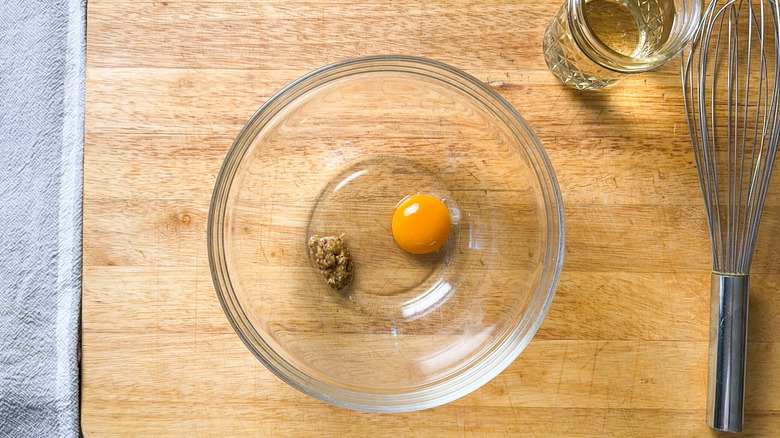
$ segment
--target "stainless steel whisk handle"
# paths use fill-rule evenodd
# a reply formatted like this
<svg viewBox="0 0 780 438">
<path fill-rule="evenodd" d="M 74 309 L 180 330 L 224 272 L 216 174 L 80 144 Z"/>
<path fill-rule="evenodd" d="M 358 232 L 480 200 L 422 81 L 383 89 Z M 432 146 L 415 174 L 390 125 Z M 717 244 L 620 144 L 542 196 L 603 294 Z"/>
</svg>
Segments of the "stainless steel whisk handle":
<svg viewBox="0 0 780 438">
<path fill-rule="evenodd" d="M 713 272 L 711 287 L 711 301 L 707 401 L 706 421 L 709 427 L 720 431 L 735 432 L 741 431 L 743 426 L 745 369 L 746 355 L 749 275 L 725 274 Z"/>
</svg>

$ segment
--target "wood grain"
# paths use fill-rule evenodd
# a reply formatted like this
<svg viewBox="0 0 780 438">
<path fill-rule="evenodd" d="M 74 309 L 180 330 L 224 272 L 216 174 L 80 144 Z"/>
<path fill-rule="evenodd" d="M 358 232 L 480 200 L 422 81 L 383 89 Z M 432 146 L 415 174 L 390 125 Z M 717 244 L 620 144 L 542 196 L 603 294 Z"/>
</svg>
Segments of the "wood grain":
<svg viewBox="0 0 780 438">
<path fill-rule="evenodd" d="M 87 90 L 84 193 L 84 257 L 82 389 L 82 425 L 85 436 L 700 436 L 716 436 L 703 424 L 708 330 L 710 250 L 700 191 L 682 105 L 677 59 L 656 71 L 626 79 L 608 90 L 586 94 L 562 88 L 546 69 L 541 52 L 542 34 L 560 1 L 336 1 L 147 1 L 93 0 L 88 5 Z M 382 415 L 353 412 L 317 402 L 284 384 L 257 361 L 232 330 L 216 298 L 208 265 L 205 235 L 209 201 L 220 165 L 237 132 L 258 107 L 286 84 L 323 64 L 380 52 L 425 56 L 457 66 L 492 86 L 521 112 L 546 147 L 560 183 L 566 213 L 567 239 L 564 270 L 555 300 L 536 338 L 509 368 L 476 392 L 445 406 L 407 414 Z M 780 178 L 773 179 L 752 270 L 746 404 L 746 436 L 780 435 L 780 269 L 776 260 L 780 231 Z"/>
</svg>

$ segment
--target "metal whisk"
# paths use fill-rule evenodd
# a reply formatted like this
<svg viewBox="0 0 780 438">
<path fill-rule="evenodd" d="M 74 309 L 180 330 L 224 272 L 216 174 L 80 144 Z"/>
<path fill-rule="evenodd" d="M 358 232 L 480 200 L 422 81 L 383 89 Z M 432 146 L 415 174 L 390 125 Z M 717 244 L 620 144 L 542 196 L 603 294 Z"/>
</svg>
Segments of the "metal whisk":
<svg viewBox="0 0 780 438">
<path fill-rule="evenodd" d="M 700 27 L 688 52 L 683 55 L 682 75 L 686 109 L 695 158 L 704 198 L 712 246 L 713 267 L 711 297 L 710 342 L 707 402 L 707 424 L 714 429 L 733 432 L 742 431 L 747 323 L 749 272 L 761 215 L 778 144 L 779 133 L 778 102 L 780 95 L 780 42 L 778 0 L 712 0 L 704 12 Z"/>
</svg>

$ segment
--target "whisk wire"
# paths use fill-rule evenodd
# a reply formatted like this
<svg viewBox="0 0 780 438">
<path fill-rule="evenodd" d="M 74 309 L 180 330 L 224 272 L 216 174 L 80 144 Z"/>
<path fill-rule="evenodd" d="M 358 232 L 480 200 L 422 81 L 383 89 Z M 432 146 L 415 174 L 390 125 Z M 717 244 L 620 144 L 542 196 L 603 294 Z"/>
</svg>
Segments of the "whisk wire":
<svg viewBox="0 0 780 438">
<path fill-rule="evenodd" d="M 763 3 L 760 4 L 761 14 L 761 20 L 756 20 L 752 2 L 749 6 L 750 17 L 748 31 L 747 62 L 745 68 L 745 75 L 747 83 L 746 88 L 749 89 L 752 54 L 753 26 L 761 27 L 758 35 L 760 47 L 759 53 L 763 53 Z M 744 217 L 740 218 L 742 226 L 738 238 L 736 235 L 734 240 L 739 242 L 739 249 L 734 259 L 736 263 L 735 270 L 739 270 L 744 269 L 746 261 L 745 252 L 749 247 L 749 242 L 746 242 L 746 233 L 751 222 L 751 209 L 745 208 Z M 759 117 L 754 119 L 750 169 L 757 169 L 755 148 L 757 143 L 763 143 L 765 132 Z M 759 91 L 756 98 L 756 107 L 760 109 L 762 87 L 764 76 L 765 61 L 759 68 L 759 82 L 758 87 Z M 752 182 L 756 177 L 755 172 L 751 172 L 746 197 L 746 204 L 750 205 L 754 195 Z M 744 169 L 744 152 L 747 141 L 747 122 L 743 127 L 742 156 L 741 168 Z M 749 95 L 746 91 L 743 120 L 748 120 L 748 110 L 750 106 Z M 736 200 L 735 208 L 739 207 L 742 201 L 741 197 L 743 182 L 740 181 L 739 186 L 740 198 Z M 760 123 L 762 127 L 762 134 L 761 139 L 757 136 Z M 758 148 L 763 151 L 763 144 Z"/>
<path fill-rule="evenodd" d="M 736 201 L 737 187 L 735 183 L 737 154 L 739 150 L 739 119 L 738 115 L 739 99 L 739 74 L 734 74 L 739 62 L 739 53 L 737 49 L 739 45 L 739 36 L 733 23 L 738 17 L 742 3 L 735 8 L 729 8 L 730 18 L 728 22 L 728 29 L 730 36 L 728 44 L 727 80 L 730 89 L 735 91 L 729 96 L 727 112 L 729 122 L 728 137 L 726 155 L 727 165 L 726 169 L 728 198 L 726 206 L 726 246 L 723 257 L 725 263 L 734 260 L 733 253 L 734 240 L 732 236 L 735 223 L 734 218 Z M 713 74 L 713 89 L 715 89 L 716 74 Z M 732 267 L 726 264 L 725 270 L 730 271 Z M 716 106 L 714 100 L 712 108 Z M 737 111 L 732 110 L 737 107 Z"/>
<path fill-rule="evenodd" d="M 718 189 L 720 176 L 718 172 L 715 152 L 716 124 L 708 122 L 716 120 L 716 107 L 713 103 L 717 100 L 716 95 L 716 86 L 717 74 L 712 74 L 711 78 L 709 102 L 710 118 L 700 117 L 699 120 L 702 144 L 700 152 L 702 156 L 704 175 L 699 167 L 700 178 L 703 176 L 706 211 L 712 239 L 713 265 L 719 267 L 726 258 L 724 241 L 723 225 L 720 219 L 722 214 L 721 210 L 720 193 Z M 702 45 L 698 60 L 699 70 L 699 84 L 707 84 L 707 72 L 710 68 L 716 73 L 720 66 L 718 62 L 719 57 L 722 31 L 727 7 L 723 7 L 719 10 L 714 10 L 715 2 L 712 2 L 709 14 L 713 14 L 712 20 L 718 23 L 713 56 L 710 55 L 710 44 Z M 696 99 L 698 103 L 698 114 L 707 115 L 708 101 L 703 93 L 704 87 L 700 87 Z M 713 27 L 706 27 L 704 31 L 703 40 L 708 41 L 712 39 Z M 730 144 L 730 117 L 727 122 L 729 126 L 726 131 L 729 136 L 727 140 Z M 731 42 L 729 38 L 727 52 L 731 57 Z M 727 21 L 727 27 L 731 33 L 731 21 Z M 733 4 L 736 0 L 731 0 L 726 6 Z"/>
<path fill-rule="evenodd" d="M 753 154 L 757 162 L 752 167 L 752 182 L 747 203 L 750 208 L 746 209 L 746 227 L 751 233 L 742 240 L 747 244 L 745 250 L 741 252 L 744 257 L 741 266 L 745 271 L 749 270 L 754 250 L 760 220 L 775 158 L 778 141 L 778 99 L 780 92 L 776 86 L 769 90 L 770 82 L 777 84 L 780 80 L 780 70 L 775 65 L 774 72 L 769 72 L 766 59 L 762 57 L 759 72 L 759 88 L 758 99 L 765 95 L 768 97 L 763 101 L 761 136 L 753 143 L 758 145 L 758 151 Z M 762 2 L 760 16 L 754 20 L 754 24 L 758 29 L 758 43 L 762 51 L 766 49 L 765 9 Z M 778 22 L 778 10 L 776 2 L 769 2 L 769 14 L 773 28 L 777 28 Z M 778 55 L 778 33 L 773 34 L 774 55 L 776 60 Z M 770 79 L 770 73 L 774 73 L 774 77 Z M 758 137 L 758 128 L 755 135 Z"/>
<path fill-rule="evenodd" d="M 741 250 L 737 259 L 737 269 L 748 271 L 752 253 L 752 244 L 747 237 L 745 232 L 752 228 L 753 219 L 759 211 L 752 207 L 758 205 L 755 201 L 757 195 L 756 188 L 761 188 L 756 185 L 761 180 L 762 156 L 766 153 L 764 149 L 766 133 L 766 117 L 756 117 L 754 121 L 750 168 L 752 170 L 747 190 L 746 201 L 748 208 L 745 209 L 744 227 L 739 240 L 742 251 Z M 754 27 L 758 29 L 757 36 L 760 54 L 764 49 L 764 5 L 762 1 L 759 5 L 760 13 L 757 18 L 752 2 L 749 7 L 750 17 L 748 29 L 748 56 L 745 71 L 746 80 L 750 81 L 750 67 Z M 756 108 L 761 109 L 761 98 L 764 92 L 768 92 L 767 85 L 765 81 L 766 67 L 765 59 L 761 58 L 758 70 L 758 93 L 756 93 Z M 749 95 L 746 92 L 744 110 L 744 120 L 748 120 L 748 110 L 750 106 Z M 764 114 L 767 109 L 765 104 L 763 111 L 759 110 L 759 114 Z M 759 138 L 759 126 L 761 126 L 761 135 Z M 745 143 L 749 140 L 745 137 Z M 747 130 L 747 124 L 744 129 Z"/>
</svg>

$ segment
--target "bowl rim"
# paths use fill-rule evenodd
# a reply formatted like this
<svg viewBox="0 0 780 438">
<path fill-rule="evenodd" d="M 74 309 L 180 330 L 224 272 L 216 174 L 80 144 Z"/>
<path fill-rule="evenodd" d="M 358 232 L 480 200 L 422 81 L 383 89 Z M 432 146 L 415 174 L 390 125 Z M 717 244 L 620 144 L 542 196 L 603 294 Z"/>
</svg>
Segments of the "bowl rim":
<svg viewBox="0 0 780 438">
<path fill-rule="evenodd" d="M 261 363 L 285 383 L 314 398 L 334 405 L 360 411 L 375 412 L 407 412 L 430 408 L 451 402 L 474 391 L 494 378 L 515 360 L 534 336 L 549 309 L 559 281 L 563 264 L 565 244 L 565 219 L 561 193 L 553 167 L 538 137 L 516 109 L 497 92 L 470 74 L 441 62 L 417 56 L 399 55 L 371 55 L 343 60 L 315 69 L 292 82 L 270 97 L 249 119 L 239 132 L 228 151 L 217 176 L 209 207 L 207 226 L 207 250 L 212 280 L 223 311 L 237 335 Z M 396 394 L 369 394 L 337 387 L 314 379 L 284 360 L 262 337 L 246 319 L 235 295 L 225 261 L 224 240 L 225 214 L 231 186 L 237 169 L 251 142 L 241 141 L 258 132 L 284 108 L 308 90 L 345 75 L 338 72 L 357 71 L 357 75 L 369 67 L 379 67 L 368 71 L 397 71 L 421 74 L 437 79 L 449 86 L 453 85 L 448 79 L 457 79 L 460 84 L 469 88 L 471 98 L 477 99 L 482 106 L 494 105 L 497 112 L 490 111 L 513 131 L 514 135 L 521 134 L 524 141 L 517 141 L 533 147 L 533 155 L 524 147 L 522 151 L 531 163 L 543 193 L 547 231 L 547 242 L 536 289 L 525 313 L 514 327 L 484 356 L 463 370 L 420 390 L 406 393 L 401 397 Z M 539 309 L 530 320 L 524 316 L 533 308 Z M 493 102 L 486 102 L 472 93 L 479 93 Z M 443 77 L 432 77 L 433 73 L 440 73 Z"/>
</svg>

